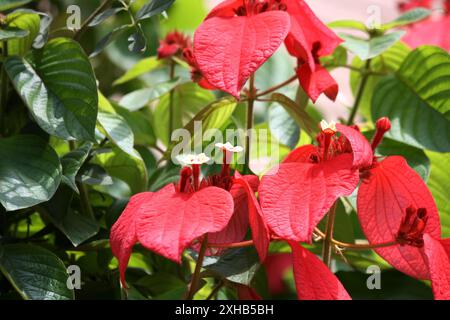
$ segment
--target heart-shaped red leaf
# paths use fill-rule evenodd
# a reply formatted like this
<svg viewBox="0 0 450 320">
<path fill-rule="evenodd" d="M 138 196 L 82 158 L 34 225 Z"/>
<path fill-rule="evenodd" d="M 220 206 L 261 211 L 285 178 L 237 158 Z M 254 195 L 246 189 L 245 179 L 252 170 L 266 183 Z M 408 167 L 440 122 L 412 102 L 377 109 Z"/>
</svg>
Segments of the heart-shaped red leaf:
<svg viewBox="0 0 450 320">
<path fill-rule="evenodd" d="M 427 258 L 434 296 L 436 300 L 450 300 L 450 260 L 444 248 L 440 242 L 429 235 L 425 233 L 424 238 L 424 250 Z"/>
<path fill-rule="evenodd" d="M 335 101 L 338 94 L 339 88 L 338 84 L 327 70 L 317 63 L 312 71 L 309 64 L 302 64 L 296 71 L 302 87 L 311 99 L 314 104 L 321 94 L 324 93 L 330 100 Z"/>
<path fill-rule="evenodd" d="M 262 178 L 259 190 L 260 201 L 264 216 L 270 230 L 277 236 L 287 240 L 310 242 L 314 229 L 336 200 L 341 196 L 349 196 L 357 186 L 359 179 L 358 170 L 352 167 L 352 154 L 344 154 L 320 164 L 300 163 L 284 163 Z"/>
<path fill-rule="evenodd" d="M 292 254 L 294 274 L 294 278 L 297 290 L 297 295 L 299 300 L 351 300 L 351 298 L 337 277 L 328 269 L 324 263 L 313 254 L 295 242 L 289 242 L 292 249 Z"/>
<path fill-rule="evenodd" d="M 199 68 L 208 82 L 215 87 L 229 93 L 239 99 L 241 89 L 249 78 L 280 46 L 288 33 L 290 26 L 290 18 L 286 12 L 278 11 L 272 11 L 252 16 L 220 17 L 215 17 L 205 20 L 196 31 L 194 39 L 194 54 Z"/>
<path fill-rule="evenodd" d="M 367 139 L 362 135 L 360 131 L 348 126 L 340 124 L 336 124 L 337 129 L 349 142 L 351 146 L 353 155 L 353 167 L 364 168 L 371 166 L 373 161 L 373 154 L 371 146 Z"/>
<path fill-rule="evenodd" d="M 126 287 L 125 277 L 125 273 L 133 247 L 138 242 L 135 224 L 139 210 L 145 203 L 151 203 L 154 193 L 150 192 L 143 192 L 132 197 L 124 211 L 111 229 L 110 240 L 111 249 L 114 256 L 117 257 L 119 264 L 120 278 L 123 287 Z"/>
<path fill-rule="evenodd" d="M 217 232 L 223 229 L 228 223 L 233 213 L 233 199 L 229 192 L 215 187 L 208 187 L 196 192 L 187 194 L 177 192 L 172 184 L 160 190 L 152 199 L 151 203 L 146 203 L 139 208 L 139 213 L 136 225 L 136 232 L 140 243 L 147 248 L 167 258 L 179 263 L 181 259 L 182 252 L 193 240 L 198 238 L 209 232 Z"/>
<path fill-rule="evenodd" d="M 236 171 L 235 176 L 234 183 L 241 185 L 244 189 L 247 194 L 247 198 L 249 218 L 249 222 L 255 247 L 262 263 L 264 261 L 267 255 L 270 242 L 270 237 L 268 228 L 264 220 L 260 205 L 257 200 L 254 192 L 246 180 Z"/>
<path fill-rule="evenodd" d="M 210 233 L 208 236 L 208 243 L 213 244 L 222 244 L 238 242 L 242 241 L 245 237 L 249 226 L 249 217 L 248 208 L 247 193 L 243 187 L 238 184 L 234 184 L 230 190 L 230 193 L 234 200 L 234 213 L 227 226 L 221 231 L 214 233 Z M 256 192 L 259 184 L 259 180 L 257 176 L 251 175 L 242 176 L 248 183 L 254 192 Z M 221 250 L 215 250 L 219 252 Z"/>
<path fill-rule="evenodd" d="M 441 233 L 439 218 L 434 200 L 426 185 L 417 173 L 409 167 L 404 158 L 397 156 L 393 156 L 385 159 L 372 169 L 368 178 L 364 179 L 359 189 L 357 203 L 359 219 L 363 230 L 369 242 L 374 244 L 395 241 L 405 209 L 412 205 L 418 208 L 426 208 L 428 220 L 424 232 L 429 234 L 436 239 L 440 239 Z M 376 249 L 376 252 L 397 269 L 413 277 L 421 279 L 429 279 L 429 274 L 425 255 L 422 249 L 407 245 L 402 246 L 398 245 L 389 247 Z"/>
</svg>

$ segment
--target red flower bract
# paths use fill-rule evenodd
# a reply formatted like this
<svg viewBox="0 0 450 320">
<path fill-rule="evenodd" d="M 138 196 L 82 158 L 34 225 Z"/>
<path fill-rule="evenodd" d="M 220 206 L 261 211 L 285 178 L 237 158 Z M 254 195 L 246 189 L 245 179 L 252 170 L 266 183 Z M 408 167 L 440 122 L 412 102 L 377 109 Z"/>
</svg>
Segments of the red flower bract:
<svg viewBox="0 0 450 320">
<path fill-rule="evenodd" d="M 333 100 L 337 94 L 337 85 L 325 69 L 321 68 L 318 61 L 319 57 L 331 54 L 341 41 L 338 37 L 319 20 L 303 0 L 266 0 L 262 1 L 250 0 L 229 0 L 223 2 L 214 8 L 196 32 L 194 40 L 194 54 L 200 70 L 210 84 L 239 98 L 241 89 L 249 78 L 280 46 L 285 41 L 288 51 L 301 62 L 297 70 L 301 84 L 314 101 L 323 91 Z"/>
<path fill-rule="evenodd" d="M 336 126 L 342 136 L 337 137 L 332 129 L 325 129 L 318 135 L 319 147 L 308 145 L 294 150 L 281 165 L 262 178 L 259 191 L 264 216 L 271 231 L 277 236 L 283 239 L 295 241 L 310 242 L 314 228 L 340 196 L 348 196 L 353 192 L 359 181 L 359 168 L 370 165 L 372 158 L 372 151 L 368 142 L 359 131 L 353 128 L 341 125 Z"/>
<path fill-rule="evenodd" d="M 294 278 L 297 290 L 298 300 L 351 300 L 351 298 L 336 276 L 332 273 L 320 259 L 297 243 L 295 242 L 290 242 L 292 253 L 294 272 Z"/>
</svg>

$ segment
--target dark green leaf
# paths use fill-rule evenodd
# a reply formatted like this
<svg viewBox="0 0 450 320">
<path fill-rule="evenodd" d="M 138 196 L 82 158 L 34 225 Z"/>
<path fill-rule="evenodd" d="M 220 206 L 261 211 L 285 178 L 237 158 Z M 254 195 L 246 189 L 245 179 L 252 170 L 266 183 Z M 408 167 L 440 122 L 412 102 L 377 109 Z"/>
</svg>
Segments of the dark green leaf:
<svg viewBox="0 0 450 320">
<path fill-rule="evenodd" d="M 136 17 L 137 20 L 141 20 L 146 19 L 159 14 L 167 10 L 175 1 L 176 0 L 152 0 L 144 5 L 141 9 L 137 12 Z"/>
<path fill-rule="evenodd" d="M 8 58 L 5 64 L 6 69 L 16 89 L 30 110 L 38 124 L 48 133 L 63 139 L 93 140 L 97 113 L 98 98 L 96 80 L 90 63 L 79 44 L 69 39 L 59 38 L 51 40 L 42 50 L 37 50 L 25 58 L 14 57 Z"/>
<path fill-rule="evenodd" d="M 11 27 L 4 29 L 0 29 L 0 41 L 4 41 L 8 40 L 21 38 L 26 37 L 29 33 L 29 31 L 27 30 L 23 30 L 19 28 L 15 27 Z"/>
<path fill-rule="evenodd" d="M 245 247 L 247 248 L 230 249 L 225 252 L 217 259 L 212 258 L 206 261 L 203 267 L 206 269 L 205 274 L 210 274 L 220 278 L 223 278 L 235 283 L 246 285 L 250 285 L 253 278 L 260 265 L 258 255 L 253 247 Z"/>
<path fill-rule="evenodd" d="M 99 14 L 89 23 L 89 27 L 93 27 L 98 25 L 100 24 L 109 18 L 115 15 L 119 12 L 123 11 L 126 9 L 123 7 L 118 7 L 116 8 L 110 8 L 104 11 Z"/>
<path fill-rule="evenodd" d="M 78 193 L 79 191 L 76 185 L 75 179 L 78 172 L 81 167 L 88 156 L 93 144 L 89 142 L 85 142 L 85 143 L 75 150 L 70 152 L 63 156 L 61 160 L 62 168 L 62 181 L 70 187 L 76 192 Z"/>
<path fill-rule="evenodd" d="M 55 195 L 45 206 L 45 210 L 44 212 L 55 226 L 68 238 L 75 247 L 97 234 L 99 227 L 98 223 L 94 220 L 92 218 L 86 217 L 75 211 L 70 206 L 74 193 L 67 187 L 61 187 Z"/>
<path fill-rule="evenodd" d="M 0 11 L 4 11 L 22 6 L 35 0 L 0 0 Z"/>
<path fill-rule="evenodd" d="M 113 181 L 104 168 L 99 165 L 95 164 L 89 164 L 84 165 L 80 170 L 79 174 L 77 177 L 77 181 L 90 185 L 112 185 Z"/>
<path fill-rule="evenodd" d="M 128 25 L 122 25 L 118 27 L 109 32 L 102 38 L 100 40 L 96 45 L 94 50 L 89 56 L 89 58 L 93 58 L 102 52 L 107 46 L 121 35 L 127 30 L 128 30 L 132 27 Z"/>
<path fill-rule="evenodd" d="M 450 152 L 450 99 L 450 84 L 449 80 L 450 70 L 450 57 L 448 53 L 438 47 L 422 46 L 410 53 L 394 76 L 387 78 L 380 82 L 375 91 L 372 104 L 372 118 L 376 119 L 385 116 L 390 117 L 392 124 L 392 130 L 386 135 L 390 138 L 420 148 L 443 152 Z"/>
<path fill-rule="evenodd" d="M 14 244 L 8 245 L 0 246 L 0 269 L 5 276 L 24 299 L 35 300 L 69 300 L 74 299 L 74 294 L 73 290 L 68 289 L 67 283 L 68 275 L 64 263 L 55 255 L 51 252 L 38 246 L 26 244 Z"/>
<path fill-rule="evenodd" d="M 60 162 L 57 154 L 46 142 L 35 136 L 22 135 L 9 138 L 0 139 L 0 201 L 8 211 L 16 210 L 29 207 L 48 200 L 52 197 L 59 185 L 62 171 Z"/>
</svg>

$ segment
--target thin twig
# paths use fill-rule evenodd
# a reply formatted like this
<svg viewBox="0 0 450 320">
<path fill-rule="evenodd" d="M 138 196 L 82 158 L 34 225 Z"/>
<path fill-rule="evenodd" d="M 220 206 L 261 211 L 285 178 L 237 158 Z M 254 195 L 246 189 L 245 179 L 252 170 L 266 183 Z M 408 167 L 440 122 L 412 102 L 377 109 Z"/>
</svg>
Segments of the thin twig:
<svg viewBox="0 0 450 320">
<path fill-rule="evenodd" d="M 79 30 L 76 31 L 73 37 L 74 39 L 78 41 L 87 29 L 94 18 L 104 11 L 105 10 L 111 5 L 114 0 L 104 0 L 104 2 L 86 19 L 83 23 Z"/>
<path fill-rule="evenodd" d="M 256 98 L 272 93 L 282 88 L 298 79 L 298 77 L 299 76 L 295 75 L 293 76 L 287 80 L 279 84 L 268 89 L 257 94 L 256 93 Z"/>
<path fill-rule="evenodd" d="M 192 276 L 192 277 L 189 290 L 187 296 L 187 300 L 192 300 L 197 290 L 200 279 L 200 273 L 208 244 L 208 238 L 207 233 L 203 238 L 200 250 L 198 256 L 197 261 L 194 272 Z"/>
</svg>

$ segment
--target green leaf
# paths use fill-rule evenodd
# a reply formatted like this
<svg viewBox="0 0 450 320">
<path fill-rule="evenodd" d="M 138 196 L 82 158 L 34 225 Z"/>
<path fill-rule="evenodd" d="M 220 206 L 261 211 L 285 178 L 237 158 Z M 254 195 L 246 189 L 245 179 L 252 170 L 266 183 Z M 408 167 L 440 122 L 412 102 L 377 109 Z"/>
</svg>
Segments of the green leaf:
<svg viewBox="0 0 450 320">
<path fill-rule="evenodd" d="M 146 109 L 138 111 L 132 112 L 128 110 L 117 105 L 115 105 L 114 108 L 118 114 L 120 114 L 126 121 L 132 130 L 134 135 L 135 144 L 137 145 L 154 146 L 156 143 L 156 139 L 153 126 L 152 125 L 152 116 L 150 110 Z"/>
<path fill-rule="evenodd" d="M 22 135 L 9 138 L 0 139 L 0 201 L 7 211 L 16 210 L 33 206 L 46 201 L 51 198 L 60 184 L 62 171 L 60 162 L 57 154 L 46 142 L 35 136 L 27 135 Z"/>
<path fill-rule="evenodd" d="M 80 213 L 73 210 L 70 205 L 72 201 L 74 193 L 67 187 L 61 187 L 55 195 L 45 206 L 45 210 L 42 210 L 42 213 L 46 214 L 50 220 L 71 242 L 75 247 L 97 234 L 99 230 L 99 226 L 97 222 L 91 218 L 81 215 Z"/>
<path fill-rule="evenodd" d="M 19 11 L 11 13 L 6 17 L 6 24 L 8 28 L 17 28 L 23 30 L 28 31 L 27 35 L 19 39 L 15 39 L 8 41 L 8 55 L 12 56 L 16 55 L 21 56 L 25 55 L 30 49 L 36 36 L 38 35 L 40 27 L 40 18 L 38 14 L 31 12 Z"/>
<path fill-rule="evenodd" d="M 370 69 L 373 71 L 383 73 L 392 73 L 399 69 L 404 60 L 411 51 L 408 46 L 402 42 L 398 42 L 379 56 L 374 58 L 371 60 Z M 373 94 L 376 86 L 384 76 L 380 75 L 369 75 L 366 85 L 363 96 L 360 102 L 359 111 L 363 116 L 369 120 L 371 119 L 371 106 Z M 350 82 L 353 94 L 355 94 L 359 88 L 361 80 L 361 73 L 356 71 L 352 70 L 350 76 Z M 358 69 L 363 69 L 366 62 L 355 56 L 352 63 L 352 66 Z"/>
<path fill-rule="evenodd" d="M 4 11 L 22 6 L 35 0 L 0 0 L 0 11 Z"/>
<path fill-rule="evenodd" d="M 89 23 L 89 27 L 94 27 L 100 24 L 109 18 L 115 15 L 120 12 L 125 10 L 125 8 L 123 7 L 119 7 L 115 8 L 110 8 L 104 11 L 99 14 Z"/>
<path fill-rule="evenodd" d="M 372 118 L 376 119 L 385 116 L 390 117 L 392 124 L 392 130 L 386 135 L 390 138 L 416 147 L 428 149 L 433 151 L 446 152 L 450 151 L 450 102 L 450 82 L 448 81 L 450 72 L 450 57 L 448 53 L 438 47 L 422 46 L 410 53 L 394 76 L 383 79 L 376 88 L 372 104 Z"/>
<path fill-rule="evenodd" d="M 74 191 L 78 193 L 79 191 L 76 185 L 76 181 L 75 180 L 78 172 L 86 160 L 93 145 L 91 142 L 86 142 L 75 150 L 70 152 L 63 156 L 61 160 L 62 168 L 62 182 L 71 187 Z"/>
<path fill-rule="evenodd" d="M 328 23 L 328 27 L 333 28 L 340 28 L 357 30 L 365 32 L 367 32 L 367 28 L 365 24 L 359 21 L 351 20 L 337 20 L 339 21 L 334 21 L 330 23 Z"/>
<path fill-rule="evenodd" d="M 245 285 L 250 285 L 253 278 L 260 265 L 258 255 L 253 247 L 245 247 L 247 248 L 230 249 L 226 251 L 218 258 L 205 259 L 205 262 L 203 266 L 206 270 L 204 273 L 205 275 L 209 274 L 224 279 L 226 279 L 232 282 Z"/>
<path fill-rule="evenodd" d="M 114 80 L 113 85 L 120 85 L 137 78 L 145 74 L 153 71 L 165 66 L 164 60 L 160 60 L 156 57 L 146 58 L 141 60 L 137 63 L 129 70 L 125 74 L 115 81 Z"/>
<path fill-rule="evenodd" d="M 345 42 L 341 45 L 358 56 L 361 60 L 367 60 L 378 56 L 387 50 L 400 40 L 405 33 L 405 31 L 397 31 L 391 33 L 373 37 L 374 38 L 369 39 L 365 39 L 357 37 L 352 35 L 346 34 L 340 34 L 340 36 Z"/>
<path fill-rule="evenodd" d="M 278 93 L 274 93 L 271 97 L 271 100 L 278 103 L 285 108 L 285 109 L 295 120 L 298 124 L 301 130 L 303 130 L 311 137 L 315 137 L 318 132 L 317 124 L 303 108 L 295 103 L 295 102 L 286 96 Z"/>
<path fill-rule="evenodd" d="M 440 215 L 442 230 L 442 237 L 446 238 L 450 237 L 450 205 L 449 201 L 450 197 L 450 177 L 449 173 L 450 163 L 450 153 L 445 153 L 426 152 L 431 161 L 431 172 L 428 184 L 429 188 L 433 195 Z"/>
<path fill-rule="evenodd" d="M 50 134 L 66 140 L 74 139 L 85 140 L 94 140 L 94 133 L 97 114 L 98 96 L 95 76 L 89 61 L 79 44 L 69 39 L 57 38 L 46 44 L 43 49 L 34 51 L 25 58 L 13 57 L 7 59 L 5 67 L 17 91 L 33 115 L 40 127 Z"/>
<path fill-rule="evenodd" d="M 30 34 L 28 30 L 23 30 L 19 28 L 15 27 L 9 27 L 5 29 L 0 29 L 0 41 L 4 41 L 13 39 L 17 39 L 25 37 Z"/>
<path fill-rule="evenodd" d="M 64 263 L 55 255 L 51 252 L 38 246 L 26 244 L 12 244 L 8 245 L 0 246 L 0 270 L 24 299 L 31 300 L 69 300 L 74 299 L 74 290 L 68 289 L 67 284 L 68 275 Z"/>
<path fill-rule="evenodd" d="M 134 137 L 133 132 L 129 126 L 124 118 L 118 114 L 114 113 L 102 112 L 100 111 L 98 114 L 98 121 L 101 127 L 105 132 L 107 137 L 117 146 L 123 151 L 134 157 L 141 158 L 137 152 L 134 148 Z"/>
<path fill-rule="evenodd" d="M 273 136 L 279 141 L 283 144 L 288 146 L 292 149 L 294 149 L 298 142 L 300 135 L 300 130 L 296 122 L 282 106 L 277 104 L 271 106 L 268 113 L 270 130 Z"/>
<path fill-rule="evenodd" d="M 93 58 L 100 54 L 105 48 L 120 36 L 126 31 L 132 28 L 131 26 L 127 25 L 122 25 L 118 27 L 109 32 L 102 38 L 100 40 L 96 45 L 94 50 L 89 56 L 89 58 Z"/>
<path fill-rule="evenodd" d="M 109 175 L 117 178 L 125 182 L 130 188 L 133 194 L 141 192 L 146 190 L 147 182 L 148 178 L 145 164 L 143 160 L 139 158 L 133 157 L 122 151 L 118 148 L 113 148 L 112 152 L 100 154 L 98 154 L 95 158 L 94 162 L 103 167 Z"/>
<path fill-rule="evenodd" d="M 169 130 L 169 115 L 170 99 L 173 99 L 172 103 L 174 107 L 172 119 L 173 123 L 173 129 L 177 129 L 182 127 L 194 117 L 198 113 L 215 99 L 214 95 L 211 91 L 203 89 L 194 83 L 185 83 L 179 85 L 174 88 L 172 96 L 169 93 L 162 96 L 154 112 L 153 121 L 153 127 L 158 138 L 166 145 L 168 144 Z"/>
<path fill-rule="evenodd" d="M 104 168 L 99 165 L 95 164 L 87 163 L 80 169 L 80 173 L 77 177 L 77 181 L 85 184 L 92 185 L 112 185 L 113 181 Z"/>
<path fill-rule="evenodd" d="M 427 18 L 432 14 L 432 11 L 424 8 L 417 8 L 406 12 L 391 22 L 384 24 L 381 26 L 381 30 L 385 31 L 390 29 L 404 26 L 418 22 Z"/>
<path fill-rule="evenodd" d="M 331 55 L 326 56 L 321 58 L 320 61 L 323 66 L 330 70 L 334 68 L 342 66 L 347 64 L 347 50 L 342 46 L 338 46 Z"/>
<path fill-rule="evenodd" d="M 175 79 L 170 81 L 159 83 L 150 88 L 146 88 L 135 91 L 130 93 L 126 95 L 120 100 L 119 105 L 124 108 L 128 109 L 130 111 L 136 111 L 144 107 L 153 101 L 158 99 L 165 94 L 170 91 L 174 88 L 179 84 L 179 79 Z"/>
<path fill-rule="evenodd" d="M 146 19 L 159 14 L 167 10 L 175 1 L 176 0 L 152 0 L 144 5 L 136 14 L 136 18 L 138 21 L 141 20 Z"/>
</svg>

